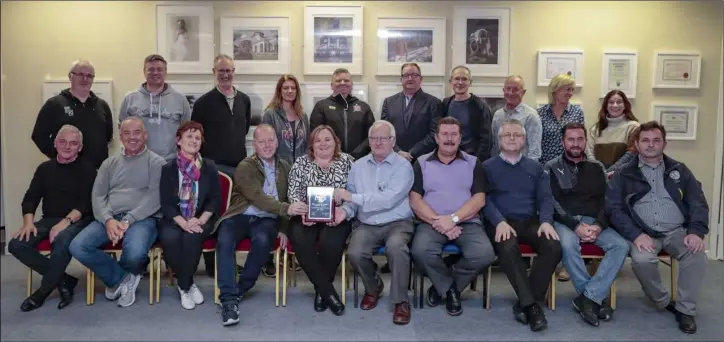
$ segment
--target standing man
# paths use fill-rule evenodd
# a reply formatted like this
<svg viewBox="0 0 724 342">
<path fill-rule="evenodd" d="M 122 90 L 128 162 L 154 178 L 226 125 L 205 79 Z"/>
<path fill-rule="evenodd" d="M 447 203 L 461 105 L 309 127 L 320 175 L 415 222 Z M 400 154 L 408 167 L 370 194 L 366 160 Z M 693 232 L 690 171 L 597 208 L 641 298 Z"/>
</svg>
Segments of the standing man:
<svg viewBox="0 0 724 342">
<path fill-rule="evenodd" d="M 310 132 L 320 125 L 328 125 L 332 127 L 336 136 L 340 139 L 342 152 L 352 155 L 356 161 L 371 152 L 367 140 L 369 129 L 375 121 L 373 113 L 369 105 L 351 94 L 353 86 L 351 75 L 347 69 L 339 68 L 333 72 L 331 85 L 333 93 L 331 96 L 316 103 L 310 115 Z"/>
<path fill-rule="evenodd" d="M 612 177 L 606 195 L 606 211 L 619 233 L 629 241 L 633 269 L 647 297 L 661 309 L 665 308 L 674 314 L 680 330 L 693 335 L 697 329 L 695 319 L 697 302 L 707 265 L 704 238 L 709 232 L 709 208 L 699 182 L 687 166 L 665 155 L 666 129 L 654 120 L 641 125 L 635 143 L 639 157 L 632 160 Z M 662 283 L 658 267 L 659 262 L 658 255 L 662 249 L 679 261 L 678 286 L 675 302 Z"/>
<path fill-rule="evenodd" d="M 412 161 L 421 155 L 431 152 L 435 147 L 435 142 L 434 138 L 436 125 L 440 117 L 440 109 L 441 101 L 435 97 L 425 92 L 421 89 L 423 78 L 419 65 L 415 63 L 404 63 L 401 68 L 401 80 L 403 91 L 385 99 L 382 108 L 381 119 L 390 121 L 398 134 L 395 140 L 394 150 L 407 159 Z"/>
<path fill-rule="evenodd" d="M 129 117 L 136 116 L 143 120 L 148 139 L 148 149 L 168 161 L 176 158 L 177 147 L 176 142 L 176 133 L 181 122 L 191 118 L 191 111 L 188 101 L 184 95 L 176 91 L 169 85 L 165 81 L 167 69 L 167 62 L 162 56 L 154 54 L 146 57 L 144 61 L 144 72 L 146 80 L 137 90 L 129 92 L 123 100 L 119 115 L 119 124 Z"/>
<path fill-rule="evenodd" d="M 32 134 L 32 139 L 41 152 L 51 159 L 56 158 L 56 150 L 54 144 L 56 136 L 62 126 L 67 125 L 73 125 L 84 135 L 85 144 L 79 156 L 89 161 L 97 169 L 108 156 L 108 147 L 113 138 L 113 122 L 111 109 L 106 101 L 98 97 L 91 89 L 95 75 L 95 69 L 88 60 L 78 60 L 73 63 L 68 74 L 70 82 L 70 88 L 64 90 L 59 94 L 47 100 L 38 114 Z"/>
<path fill-rule="evenodd" d="M 522 151 L 523 155 L 533 160 L 538 161 L 541 155 L 541 147 L 542 125 L 536 110 L 526 104 L 522 103 L 522 99 L 526 93 L 525 84 L 523 78 L 517 75 L 510 75 L 504 82 L 503 92 L 506 103 L 504 107 L 497 110 L 493 115 L 492 128 L 492 132 L 498 132 L 502 121 L 514 119 L 520 121 L 524 126 L 526 134 L 526 139 L 524 147 Z M 493 149 L 490 156 L 498 155 L 500 151 L 498 144 L 498 139 L 493 139 Z"/>
<path fill-rule="evenodd" d="M 400 154 L 392 152 L 396 142 L 395 128 L 390 122 L 382 120 L 375 122 L 370 129 L 368 138 L 372 152 L 354 163 L 349 173 L 347 189 L 335 189 L 335 199 L 345 201 L 343 208 L 350 220 L 356 213 L 360 223 L 352 232 L 348 249 L 348 254 L 351 264 L 361 276 L 365 289 L 365 293 L 360 306 L 364 311 L 375 308 L 384 288 L 384 284 L 378 274 L 372 258 L 378 248 L 384 246 L 386 255 L 391 267 L 392 279 L 390 290 L 391 301 L 393 305 L 393 323 L 401 325 L 409 323 L 411 314 L 408 293 L 410 266 L 410 258 L 408 245 L 412 238 L 414 228 L 409 200 L 409 192 L 412 186 L 414 175 L 411 163 Z"/>
</svg>

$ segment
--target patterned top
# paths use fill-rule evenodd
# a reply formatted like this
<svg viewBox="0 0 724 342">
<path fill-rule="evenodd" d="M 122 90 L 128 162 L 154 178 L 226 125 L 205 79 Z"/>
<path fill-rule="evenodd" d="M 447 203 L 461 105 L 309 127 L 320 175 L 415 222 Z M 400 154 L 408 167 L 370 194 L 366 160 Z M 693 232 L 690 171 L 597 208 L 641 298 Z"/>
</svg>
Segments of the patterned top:
<svg viewBox="0 0 724 342">
<path fill-rule="evenodd" d="M 553 112 L 553 105 L 547 104 L 538 109 L 538 114 L 540 118 L 542 127 L 541 148 L 541 156 L 539 160 L 540 165 L 544 165 L 549 161 L 563 154 L 564 150 L 562 143 L 562 138 L 561 133 L 562 127 L 569 123 L 574 122 L 584 124 L 584 113 L 579 104 L 569 104 L 564 110 L 560 120 L 558 120 Z M 586 150 L 587 156 L 590 152 Z"/>
<path fill-rule="evenodd" d="M 289 175 L 289 179 L 288 198 L 290 204 L 299 201 L 307 203 L 307 186 L 326 186 L 346 189 L 349 172 L 355 159 L 350 155 L 342 152 L 339 157 L 333 161 L 329 168 L 325 170 L 321 168 L 306 154 L 299 157 L 293 165 Z"/>
</svg>

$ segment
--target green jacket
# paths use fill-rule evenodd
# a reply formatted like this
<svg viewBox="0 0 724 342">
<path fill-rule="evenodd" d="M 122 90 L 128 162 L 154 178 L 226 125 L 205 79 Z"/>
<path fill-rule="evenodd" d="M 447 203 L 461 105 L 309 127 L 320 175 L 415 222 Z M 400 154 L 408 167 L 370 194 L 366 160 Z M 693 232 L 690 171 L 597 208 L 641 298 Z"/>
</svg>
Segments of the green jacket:
<svg viewBox="0 0 724 342">
<path fill-rule="evenodd" d="M 230 204 L 229 208 L 223 216 L 218 219 L 214 226 L 214 233 L 216 231 L 223 220 L 244 213 L 251 204 L 261 210 L 278 215 L 280 219 L 279 231 L 286 233 L 286 229 L 288 225 L 288 216 L 287 212 L 289 205 L 287 201 L 288 176 L 291 168 L 288 162 L 282 159 L 276 158 L 276 183 L 279 200 L 264 193 L 263 188 L 265 177 L 262 161 L 255 154 L 241 161 L 237 167 L 234 176 Z"/>
</svg>

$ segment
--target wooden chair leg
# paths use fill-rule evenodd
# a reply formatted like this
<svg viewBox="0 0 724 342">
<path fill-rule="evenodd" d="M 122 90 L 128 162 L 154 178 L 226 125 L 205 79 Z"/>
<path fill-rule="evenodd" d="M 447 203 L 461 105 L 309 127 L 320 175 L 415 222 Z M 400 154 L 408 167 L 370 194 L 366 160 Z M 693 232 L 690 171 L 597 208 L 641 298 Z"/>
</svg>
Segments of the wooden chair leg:
<svg viewBox="0 0 724 342">
<path fill-rule="evenodd" d="M 282 306 L 284 307 L 286 306 L 287 290 L 288 286 L 287 279 L 288 264 L 287 263 L 289 259 L 288 258 L 288 253 L 286 249 L 285 250 L 283 256 L 282 278 Z"/>
<path fill-rule="evenodd" d="M 280 278 L 279 274 L 280 270 L 279 265 L 280 248 L 277 248 L 274 252 L 275 275 L 274 279 L 275 281 L 275 307 L 279 307 L 280 302 L 279 293 Z"/>
<path fill-rule="evenodd" d="M 358 308 L 359 299 L 358 286 L 358 274 L 353 268 L 352 272 L 353 282 L 354 302 L 354 308 Z"/>
<path fill-rule="evenodd" d="M 419 272 L 419 278 L 420 286 L 418 290 L 419 291 L 419 295 L 417 299 L 419 300 L 419 304 L 418 305 L 420 309 L 423 309 L 424 307 L 425 288 L 424 283 L 424 275 L 420 269 Z"/>
<path fill-rule="evenodd" d="M 671 257 L 670 260 L 671 271 L 670 275 L 671 287 L 671 295 L 672 301 L 676 301 L 677 299 L 678 283 L 679 265 L 679 261 L 673 257 Z"/>
<path fill-rule="evenodd" d="M 28 297 L 31 295 L 32 289 L 33 277 L 32 272 L 33 272 L 31 268 L 27 268 L 27 276 L 26 293 L 26 297 Z"/>
<path fill-rule="evenodd" d="M 616 282 L 615 279 L 611 286 L 610 291 L 610 296 L 609 294 L 611 308 L 615 310 L 616 308 Z"/>
<path fill-rule="evenodd" d="M 218 287 L 218 267 L 217 254 L 215 250 L 214 252 L 214 268 L 215 266 L 214 275 L 214 300 L 215 304 L 220 304 L 220 298 L 219 300 L 220 291 Z M 236 263 L 234 260 L 234 267 L 236 270 Z"/>
<path fill-rule="evenodd" d="M 157 253 L 154 249 L 153 247 L 149 252 L 150 261 L 149 264 L 149 305 L 153 305 L 154 304 L 154 300 L 155 286 L 154 287 L 155 277 L 154 268 L 156 262 L 155 257 Z"/>
<path fill-rule="evenodd" d="M 549 288 L 548 303 L 550 310 L 555 311 L 555 306 L 556 302 L 555 300 L 556 288 L 555 290 L 556 276 L 554 272 L 551 278 L 550 284 Z"/>
<path fill-rule="evenodd" d="M 155 260 L 156 264 L 154 267 L 156 272 L 155 277 L 156 275 L 155 288 L 155 299 L 156 303 L 160 302 L 160 293 L 161 267 L 162 255 L 162 251 L 160 248 L 158 251 L 158 258 Z"/>
<path fill-rule="evenodd" d="M 92 283 L 90 277 L 91 276 L 90 273 L 89 269 L 86 269 L 86 305 L 91 305 L 91 291 Z"/>
<path fill-rule="evenodd" d="M 343 304 L 346 305 L 346 288 L 347 284 L 346 283 L 347 279 L 346 264 L 346 252 L 343 252 L 341 263 L 342 267 L 342 277 L 341 282 L 342 280 L 341 293 L 341 299 Z"/>
</svg>

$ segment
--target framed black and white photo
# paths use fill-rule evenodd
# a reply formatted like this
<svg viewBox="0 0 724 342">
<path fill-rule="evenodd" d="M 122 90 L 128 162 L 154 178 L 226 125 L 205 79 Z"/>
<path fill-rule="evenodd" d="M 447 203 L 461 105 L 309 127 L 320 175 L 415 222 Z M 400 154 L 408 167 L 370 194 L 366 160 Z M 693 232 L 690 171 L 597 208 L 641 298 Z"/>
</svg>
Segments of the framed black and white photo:
<svg viewBox="0 0 724 342">
<path fill-rule="evenodd" d="M 345 68 L 349 70 L 351 75 L 361 75 L 363 67 L 362 37 L 363 19 L 362 6 L 305 6 L 304 27 L 304 75 L 329 75 L 335 68 Z"/>
<path fill-rule="evenodd" d="M 95 79 L 90 90 L 98 97 L 106 101 L 115 114 L 117 111 L 114 106 L 113 97 L 113 84 L 112 80 Z M 61 93 L 61 91 L 69 88 L 70 84 L 69 80 L 47 80 L 43 82 L 42 95 L 42 102 L 43 104 L 49 99 Z"/>
<path fill-rule="evenodd" d="M 612 90 L 619 90 L 625 93 L 630 100 L 636 98 L 637 76 L 637 53 L 634 51 L 622 51 L 608 50 L 604 52 L 602 64 L 601 92 L 600 97 L 603 98 L 606 94 Z"/>
<path fill-rule="evenodd" d="M 220 52 L 233 58 L 237 74 L 266 74 L 277 75 L 291 72 L 291 49 L 289 17 L 221 17 L 220 22 Z"/>
<path fill-rule="evenodd" d="M 409 62 L 417 63 L 420 67 L 424 76 L 445 76 L 446 69 L 445 58 L 445 52 L 446 22 L 445 18 L 421 18 L 379 18 L 377 31 L 378 45 L 377 75 L 400 75 L 400 69 L 403 64 Z"/>
<path fill-rule="evenodd" d="M 374 114 L 376 119 L 381 119 L 382 106 L 385 99 L 399 93 L 403 90 L 401 83 L 383 82 L 377 82 L 374 94 L 374 98 L 375 104 L 373 108 Z M 423 91 L 436 97 L 442 100 L 445 96 L 445 83 L 422 83 L 422 89 Z"/>
<path fill-rule="evenodd" d="M 666 136 L 667 140 L 696 140 L 697 135 L 698 105 L 692 104 L 681 105 L 667 104 L 659 104 L 655 103 L 652 105 L 653 119 L 659 122 L 666 130 Z"/>
<path fill-rule="evenodd" d="M 315 105 L 318 101 L 330 97 L 332 92 L 330 83 L 315 83 L 304 83 L 300 84 L 301 88 L 303 104 L 307 114 L 310 115 Z M 368 90 L 368 84 L 354 83 L 351 95 L 354 96 L 363 101 L 369 103 Z M 376 117 L 379 115 L 375 113 Z"/>
<path fill-rule="evenodd" d="M 505 77 L 509 75 L 510 35 L 510 27 L 511 9 L 502 7 L 456 6 L 454 10 L 453 25 L 452 60 L 454 65 L 466 65 L 471 71 L 474 77 L 480 76 L 485 77 Z"/>
<path fill-rule="evenodd" d="M 656 52 L 655 56 L 654 71 L 653 88 L 692 89 L 697 89 L 700 87 L 701 55 L 697 52 Z"/>
<path fill-rule="evenodd" d="M 173 89 L 182 94 L 186 97 L 188 101 L 191 108 L 193 109 L 194 104 L 197 99 L 214 88 L 214 83 L 206 81 L 166 81 Z"/>
<path fill-rule="evenodd" d="M 547 87 L 555 76 L 559 74 L 566 74 L 574 78 L 577 87 L 582 87 L 584 82 L 583 77 L 583 50 L 542 50 L 538 52 L 538 70 L 537 85 L 541 87 Z"/>
<path fill-rule="evenodd" d="M 212 5 L 175 5 L 157 4 L 156 9 L 157 33 L 157 53 L 163 56 L 168 61 L 167 74 L 211 74 L 212 65 L 214 56 L 214 18 Z"/>
<path fill-rule="evenodd" d="M 234 82 L 234 86 L 240 91 L 249 96 L 251 103 L 251 116 L 262 116 L 265 109 L 273 99 L 276 88 L 276 82 Z"/>
<path fill-rule="evenodd" d="M 469 87 L 469 92 L 483 99 L 488 105 L 491 109 L 492 113 L 505 106 L 505 100 L 503 96 L 503 84 L 493 83 L 482 83 L 478 84 L 474 83 Z"/>
</svg>

